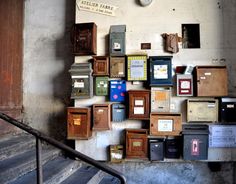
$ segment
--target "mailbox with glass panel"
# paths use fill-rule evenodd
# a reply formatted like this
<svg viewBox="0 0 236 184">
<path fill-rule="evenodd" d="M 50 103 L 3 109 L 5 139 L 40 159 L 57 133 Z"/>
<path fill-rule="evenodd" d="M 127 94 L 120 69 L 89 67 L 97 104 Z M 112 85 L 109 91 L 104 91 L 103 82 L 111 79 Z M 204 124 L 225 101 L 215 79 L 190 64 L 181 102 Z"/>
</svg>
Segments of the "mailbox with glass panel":
<svg viewBox="0 0 236 184">
<path fill-rule="evenodd" d="M 111 56 L 124 56 L 126 51 L 125 35 L 126 29 L 126 25 L 112 25 L 111 27 L 110 25 L 110 30 L 109 47 L 109 51 Z"/>
<path fill-rule="evenodd" d="M 97 96 L 104 96 L 108 95 L 108 77 L 96 77 L 95 81 L 96 79 L 95 86 L 96 84 L 95 88 L 95 92 Z"/>
<path fill-rule="evenodd" d="M 169 87 L 151 87 L 151 112 L 170 112 L 170 106 L 171 88 Z"/>
<path fill-rule="evenodd" d="M 151 56 L 149 57 L 150 63 L 150 86 L 172 86 L 172 56 Z"/>
<path fill-rule="evenodd" d="M 147 79 L 147 56 L 145 55 L 128 55 L 127 58 L 127 80 L 130 81 L 146 81 Z"/>
<path fill-rule="evenodd" d="M 112 121 L 116 122 L 120 122 L 125 120 L 126 118 L 126 108 L 124 104 L 119 103 L 116 103 L 112 104 Z"/>
<path fill-rule="evenodd" d="M 70 139 L 87 139 L 91 137 L 92 136 L 91 125 L 91 109 L 89 108 L 82 108 L 72 107 L 68 107 L 67 110 L 67 138 Z"/>
<path fill-rule="evenodd" d="M 114 56 L 110 57 L 110 77 L 116 78 L 125 77 L 125 56 Z"/>
<path fill-rule="evenodd" d="M 93 85 L 92 70 L 91 63 L 74 63 L 69 71 L 71 75 L 72 81 L 72 89 L 71 98 L 74 99 L 91 98 L 93 95 Z"/>
</svg>

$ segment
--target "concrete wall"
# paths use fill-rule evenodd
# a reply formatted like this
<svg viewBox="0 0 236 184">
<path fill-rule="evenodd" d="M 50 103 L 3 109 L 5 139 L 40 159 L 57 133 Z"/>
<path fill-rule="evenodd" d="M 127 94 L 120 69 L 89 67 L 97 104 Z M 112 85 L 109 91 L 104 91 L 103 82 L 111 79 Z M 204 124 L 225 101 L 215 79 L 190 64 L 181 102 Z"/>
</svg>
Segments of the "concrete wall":
<svg viewBox="0 0 236 184">
<path fill-rule="evenodd" d="M 236 45 L 236 27 L 234 23 L 236 16 L 236 2 L 232 0 L 217 1 L 213 0 L 203 0 L 199 1 L 189 0 L 181 0 L 177 1 L 165 0 L 153 1 L 153 4 L 145 8 L 139 6 L 136 1 L 128 1 L 122 0 L 118 1 L 100 0 L 98 2 L 104 2 L 119 6 L 116 17 L 109 17 L 102 15 L 87 12 L 77 11 L 76 21 L 79 22 L 95 21 L 98 26 L 98 55 L 102 55 L 108 52 L 105 47 L 106 37 L 109 31 L 109 26 L 113 24 L 127 24 L 127 53 L 132 53 L 138 51 L 140 42 L 151 42 L 153 49 L 147 53 L 150 55 L 167 55 L 163 52 L 160 34 L 164 32 L 170 33 L 174 32 L 181 33 L 180 26 L 181 23 L 200 23 L 201 29 L 201 49 L 180 49 L 179 53 L 174 55 L 174 65 L 190 63 L 197 64 L 222 64 L 215 61 L 225 57 L 229 72 L 229 91 L 231 95 L 236 95 L 236 83 L 235 76 L 236 66 L 234 62 L 236 55 L 235 49 Z M 70 92 L 70 77 L 68 71 L 74 59 L 70 51 L 70 46 L 69 31 L 71 26 L 75 21 L 74 15 L 75 9 L 74 1 L 62 0 L 39 1 L 33 0 L 25 0 L 24 48 L 24 64 L 23 79 L 24 84 L 23 88 L 24 92 L 24 122 L 50 135 L 60 138 L 65 137 L 66 131 L 66 126 L 65 107 L 71 105 L 69 100 Z M 130 184 L 149 183 L 236 183 L 235 164 L 229 163 L 224 163 L 220 172 L 211 172 L 208 168 L 206 163 L 193 162 L 167 163 L 149 163 L 127 162 L 123 164 L 111 165 L 115 168 L 125 173 Z M 122 138 L 120 141 L 120 131 L 127 127 L 141 127 L 142 123 L 135 121 L 128 121 L 121 124 L 113 124 L 113 132 L 108 132 L 94 133 L 92 142 L 76 142 L 77 149 L 80 151 L 84 150 L 86 154 L 93 156 L 97 153 L 97 159 L 106 159 L 106 146 L 113 143 L 122 143 Z M 94 97 L 92 100 L 79 102 L 86 106 L 96 102 L 104 101 L 106 99 Z M 175 105 L 177 112 L 184 98 L 178 98 L 174 97 L 172 101 Z M 87 61 L 88 57 L 83 57 L 75 61 L 82 62 Z"/>
<path fill-rule="evenodd" d="M 74 59 L 71 53 L 70 32 L 71 27 L 74 23 L 75 1 L 57 0 L 44 0 L 40 1 L 32 0 L 25 0 L 24 45 L 24 58 L 23 81 L 23 89 L 24 93 L 23 97 L 24 113 L 24 122 L 29 124 L 45 133 L 61 139 L 61 138 L 65 139 L 66 131 L 66 111 L 65 107 L 70 105 L 70 76 L 68 71 Z"/>
</svg>

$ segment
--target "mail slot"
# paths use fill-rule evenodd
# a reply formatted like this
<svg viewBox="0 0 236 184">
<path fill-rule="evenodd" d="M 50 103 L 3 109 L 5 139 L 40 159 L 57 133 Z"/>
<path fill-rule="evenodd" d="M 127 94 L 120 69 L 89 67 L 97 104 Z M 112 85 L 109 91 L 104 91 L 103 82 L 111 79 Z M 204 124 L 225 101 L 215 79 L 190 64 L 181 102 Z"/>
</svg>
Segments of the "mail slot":
<svg viewBox="0 0 236 184">
<path fill-rule="evenodd" d="M 124 80 L 110 80 L 110 101 L 115 102 L 123 102 L 125 101 L 126 91 L 126 81 Z"/>
<path fill-rule="evenodd" d="M 180 113 L 151 113 L 150 118 L 150 133 L 151 135 L 164 136 L 174 136 L 179 135 L 182 130 L 182 117 Z"/>
<path fill-rule="evenodd" d="M 226 66 L 196 66 L 195 68 L 194 75 L 194 84 L 196 84 L 195 88 L 196 92 L 196 96 L 207 96 L 212 97 L 227 96 L 228 94 L 228 81 L 227 70 Z"/>
<path fill-rule="evenodd" d="M 173 85 L 172 82 L 172 56 L 151 56 L 149 57 L 150 65 L 150 86 L 169 86 Z"/>
<path fill-rule="evenodd" d="M 192 99 L 187 99 L 187 121 L 190 122 L 217 122 L 218 120 L 218 100 L 213 98 L 190 98 Z"/>
<path fill-rule="evenodd" d="M 125 38 L 126 38 L 125 34 L 126 30 L 126 25 L 111 25 L 110 28 L 109 46 L 109 51 L 111 56 L 124 56 L 126 52 L 126 43 Z"/>
<path fill-rule="evenodd" d="M 68 107 L 67 110 L 67 138 L 70 139 L 87 139 L 91 137 L 92 136 L 91 125 L 91 109 L 89 108 L 82 108 L 72 107 Z"/>
<path fill-rule="evenodd" d="M 117 103 L 113 103 L 115 104 L 112 104 L 112 121 L 116 122 L 120 122 L 125 120 L 126 118 L 126 109 L 124 104 Z"/>
<path fill-rule="evenodd" d="M 171 92 L 171 88 L 167 87 L 151 87 L 151 112 L 170 112 L 170 102 Z"/>
<path fill-rule="evenodd" d="M 114 56 L 110 57 L 110 77 L 114 78 L 125 77 L 125 56 Z"/>
<path fill-rule="evenodd" d="M 144 119 L 149 119 L 150 105 L 150 91 L 148 90 L 130 90 L 128 91 L 129 105 L 128 118 L 131 119 L 141 119 L 146 120 Z"/>
<path fill-rule="evenodd" d="M 83 23 L 75 24 L 72 30 L 72 35 L 71 33 L 73 47 L 73 51 L 75 55 L 80 55 L 78 56 L 85 55 L 96 55 L 97 51 L 97 26 L 95 23 L 91 22 L 92 23 Z"/>
<path fill-rule="evenodd" d="M 108 95 L 108 77 L 96 77 L 96 81 L 95 86 L 96 84 L 95 88 L 96 90 L 95 92 L 97 96 L 103 96 Z"/>
<path fill-rule="evenodd" d="M 92 70 L 91 63 L 75 63 L 73 64 L 72 64 L 71 68 L 69 71 L 71 75 L 72 81 L 72 88 L 71 97 L 72 99 L 76 99 L 91 98 L 93 95 L 93 85 Z"/>
<path fill-rule="evenodd" d="M 148 157 L 147 146 L 147 138 L 148 130 L 144 129 L 126 129 L 126 158 L 146 158 Z"/>
<path fill-rule="evenodd" d="M 223 122 L 236 122 L 236 98 L 234 97 L 223 97 L 225 98 L 221 98 L 220 103 L 220 121 Z"/>
<path fill-rule="evenodd" d="M 110 104 L 93 104 L 93 130 L 101 131 L 106 130 L 110 130 L 111 128 L 111 121 L 110 108 Z"/>
</svg>

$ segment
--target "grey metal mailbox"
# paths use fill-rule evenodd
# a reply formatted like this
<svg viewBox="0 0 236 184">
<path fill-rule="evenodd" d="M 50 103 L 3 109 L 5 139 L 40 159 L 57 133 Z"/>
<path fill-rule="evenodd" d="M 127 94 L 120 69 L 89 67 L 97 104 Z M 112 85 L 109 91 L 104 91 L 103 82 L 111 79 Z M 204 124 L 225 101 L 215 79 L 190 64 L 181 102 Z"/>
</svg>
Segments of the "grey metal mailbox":
<svg viewBox="0 0 236 184">
<path fill-rule="evenodd" d="M 74 63 L 69 71 L 71 75 L 72 81 L 72 87 L 71 98 L 74 99 L 78 99 L 91 98 L 93 95 L 93 83 L 92 72 L 92 68 L 91 63 Z"/>
</svg>

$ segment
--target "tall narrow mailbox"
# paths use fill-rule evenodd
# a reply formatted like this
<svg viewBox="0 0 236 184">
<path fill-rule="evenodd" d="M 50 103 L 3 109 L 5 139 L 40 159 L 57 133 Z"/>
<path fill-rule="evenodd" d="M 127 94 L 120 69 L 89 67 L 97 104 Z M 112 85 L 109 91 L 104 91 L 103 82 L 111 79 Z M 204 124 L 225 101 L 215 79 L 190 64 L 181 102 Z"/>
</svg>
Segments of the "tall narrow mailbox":
<svg viewBox="0 0 236 184">
<path fill-rule="evenodd" d="M 123 102 L 125 101 L 126 89 L 126 81 L 124 80 L 110 80 L 110 101 L 115 102 Z"/>
<path fill-rule="evenodd" d="M 128 118 L 131 119 L 142 119 L 144 120 L 149 119 L 150 105 L 150 91 L 148 90 L 130 90 L 128 91 L 129 105 L 129 109 Z"/>
<path fill-rule="evenodd" d="M 96 81 L 95 86 L 96 84 L 95 89 L 96 89 L 95 91 L 97 96 L 103 96 L 108 95 L 108 77 L 96 77 Z"/>
<path fill-rule="evenodd" d="M 113 103 L 115 104 L 112 104 L 112 121 L 116 122 L 120 122 L 125 120 L 126 118 L 126 109 L 124 104 L 117 103 Z"/>
<path fill-rule="evenodd" d="M 148 142 L 147 138 L 148 130 L 144 129 L 126 129 L 126 158 L 147 158 L 148 156 L 147 146 Z"/>
<path fill-rule="evenodd" d="M 227 70 L 226 66 L 197 66 L 195 67 L 194 78 L 194 84 L 196 84 L 195 88 L 196 92 L 196 96 L 203 97 L 201 96 L 212 97 L 227 96 L 228 94 L 228 83 Z"/>
<path fill-rule="evenodd" d="M 97 26 L 96 24 L 91 22 L 92 23 L 83 23 L 75 24 L 72 30 L 71 40 L 73 45 L 73 51 L 75 55 L 96 55 L 97 51 Z"/>
<path fill-rule="evenodd" d="M 101 131 L 106 130 L 110 130 L 111 128 L 111 119 L 110 104 L 94 104 L 93 107 L 93 130 Z"/>
<path fill-rule="evenodd" d="M 150 86 L 171 86 L 172 84 L 172 56 L 151 56 L 149 57 L 150 65 Z"/>
<path fill-rule="evenodd" d="M 167 87 L 151 87 L 151 112 L 170 112 L 170 102 L 171 92 L 171 88 Z"/>
<path fill-rule="evenodd" d="M 72 99 L 91 98 L 93 95 L 93 85 L 92 70 L 91 63 L 74 63 L 69 71 L 71 75 L 72 81 L 72 90 L 71 97 Z"/>
<path fill-rule="evenodd" d="M 236 122 L 236 98 L 234 97 L 223 97 L 225 98 L 221 98 L 220 103 L 220 121 L 223 122 Z"/>
<path fill-rule="evenodd" d="M 110 55 L 113 56 L 124 56 L 126 51 L 126 44 L 125 39 L 126 25 L 112 25 L 110 28 L 109 48 Z"/>
<path fill-rule="evenodd" d="M 91 109 L 89 108 L 82 108 L 72 107 L 68 107 L 67 110 L 67 138 L 70 139 L 87 139 L 91 137 L 92 136 L 91 125 Z"/>
</svg>

